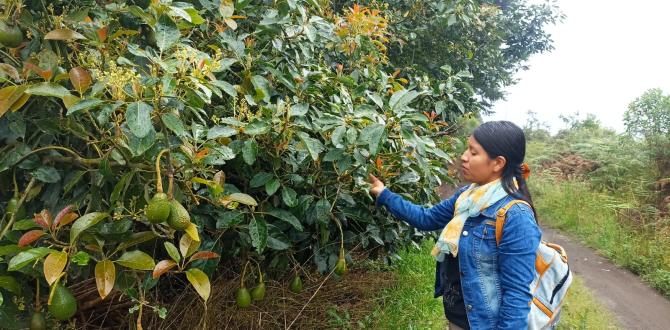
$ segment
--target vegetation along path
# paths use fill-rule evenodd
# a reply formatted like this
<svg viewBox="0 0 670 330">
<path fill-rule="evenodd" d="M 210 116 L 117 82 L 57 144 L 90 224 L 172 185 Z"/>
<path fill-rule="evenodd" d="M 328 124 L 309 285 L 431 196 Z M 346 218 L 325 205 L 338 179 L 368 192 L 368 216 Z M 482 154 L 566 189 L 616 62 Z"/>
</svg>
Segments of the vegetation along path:
<svg viewBox="0 0 670 330">
<path fill-rule="evenodd" d="M 670 301 L 653 289 L 644 284 L 639 278 L 629 271 L 618 267 L 605 258 L 595 253 L 592 249 L 585 247 L 574 240 L 550 228 L 543 227 L 543 239 L 563 246 L 567 251 L 572 271 L 584 279 L 585 285 L 591 289 L 605 307 L 609 309 L 626 329 L 660 329 L 670 324 Z"/>
</svg>

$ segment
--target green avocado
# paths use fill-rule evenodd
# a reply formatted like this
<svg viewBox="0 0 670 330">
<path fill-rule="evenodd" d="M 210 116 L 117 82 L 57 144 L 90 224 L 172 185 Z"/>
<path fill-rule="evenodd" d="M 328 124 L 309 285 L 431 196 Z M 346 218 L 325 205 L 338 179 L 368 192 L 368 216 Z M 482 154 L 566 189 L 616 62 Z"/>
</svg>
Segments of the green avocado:
<svg viewBox="0 0 670 330">
<path fill-rule="evenodd" d="M 35 311 L 32 316 L 31 318 L 30 325 L 30 330 L 45 330 L 46 328 L 46 321 L 42 313 L 38 311 Z"/>
<path fill-rule="evenodd" d="M 334 270 L 335 274 L 339 275 L 337 276 L 342 276 L 346 273 L 347 269 L 346 265 L 346 261 L 344 258 L 340 258 L 337 262 Z"/>
<path fill-rule="evenodd" d="M 254 287 L 251 291 L 251 297 L 254 301 L 258 301 L 263 299 L 265 295 L 266 290 L 265 283 L 260 282 L 256 287 Z"/>
<path fill-rule="evenodd" d="M 246 308 L 250 306 L 251 304 L 251 296 L 249 292 L 246 288 L 242 287 L 237 290 L 236 295 L 236 302 L 239 308 Z"/>
<path fill-rule="evenodd" d="M 298 293 L 302 292 L 303 286 L 302 280 L 301 280 L 300 276 L 295 276 L 291 282 L 289 287 L 290 291 L 297 294 Z"/>
<path fill-rule="evenodd" d="M 156 193 L 150 201 L 145 209 L 145 213 L 148 221 L 152 223 L 161 223 L 167 220 L 170 214 L 171 209 L 170 202 L 166 194 L 164 193 Z"/>
<path fill-rule="evenodd" d="M 69 319 L 76 313 L 77 309 L 77 303 L 74 296 L 72 294 L 68 289 L 60 284 L 57 284 L 54 294 L 52 298 L 51 303 L 48 307 L 49 312 L 58 320 L 64 321 Z"/>
<path fill-rule="evenodd" d="M 191 221 L 190 216 L 187 210 L 176 200 L 172 200 L 170 203 L 170 212 L 168 217 L 167 222 L 169 226 L 176 230 L 183 230 L 187 228 Z"/>
<path fill-rule="evenodd" d="M 24 39 L 23 33 L 19 27 L 15 24 L 11 24 L 5 20 L 0 20 L 0 44 L 10 48 L 15 48 L 21 45 Z"/>
</svg>

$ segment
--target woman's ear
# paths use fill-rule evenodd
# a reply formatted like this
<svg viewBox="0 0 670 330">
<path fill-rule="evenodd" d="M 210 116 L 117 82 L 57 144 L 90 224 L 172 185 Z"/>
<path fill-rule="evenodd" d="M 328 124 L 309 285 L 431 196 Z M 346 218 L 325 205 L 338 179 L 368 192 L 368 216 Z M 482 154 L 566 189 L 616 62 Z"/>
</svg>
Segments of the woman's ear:
<svg viewBox="0 0 670 330">
<path fill-rule="evenodd" d="M 494 172 L 498 173 L 502 173 L 503 169 L 505 168 L 506 162 L 506 158 L 502 156 L 499 156 L 494 159 L 494 166 L 493 168 Z"/>
</svg>

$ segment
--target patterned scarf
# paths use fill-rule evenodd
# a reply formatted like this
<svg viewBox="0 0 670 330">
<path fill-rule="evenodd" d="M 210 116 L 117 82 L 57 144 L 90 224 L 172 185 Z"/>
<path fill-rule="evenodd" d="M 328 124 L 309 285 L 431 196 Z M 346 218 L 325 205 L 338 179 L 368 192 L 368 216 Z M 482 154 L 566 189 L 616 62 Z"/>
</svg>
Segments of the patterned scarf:
<svg viewBox="0 0 670 330">
<path fill-rule="evenodd" d="M 498 179 L 483 185 L 471 184 L 470 187 L 459 196 L 455 204 L 453 218 L 445 227 L 441 233 L 439 238 L 431 253 L 437 261 L 443 261 L 445 255 L 450 253 L 457 257 L 459 240 L 466 220 L 470 217 L 477 216 L 488 207 L 508 195 L 503 188 L 500 179 Z"/>
</svg>

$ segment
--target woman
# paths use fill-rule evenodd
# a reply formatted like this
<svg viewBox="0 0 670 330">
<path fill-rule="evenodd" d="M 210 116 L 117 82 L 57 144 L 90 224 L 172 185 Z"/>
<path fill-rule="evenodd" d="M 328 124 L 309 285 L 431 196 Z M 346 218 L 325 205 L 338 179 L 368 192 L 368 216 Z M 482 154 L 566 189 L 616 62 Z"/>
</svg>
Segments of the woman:
<svg viewBox="0 0 670 330">
<path fill-rule="evenodd" d="M 377 205 L 384 206 L 395 216 L 420 230 L 443 230 L 432 252 L 437 261 L 435 297 L 443 296 L 445 315 L 449 321 L 451 329 L 526 329 L 531 299 L 530 285 L 534 276 L 536 251 L 540 243 L 541 231 L 537 225 L 531 197 L 524 177 L 529 173 L 527 165 L 523 163 L 526 148 L 525 135 L 519 127 L 508 121 L 486 122 L 475 129 L 468 142 L 468 147 L 461 157 L 463 178 L 471 184 L 458 190 L 452 197 L 431 208 L 423 208 L 405 200 L 385 187 L 381 181 L 370 174 L 371 195 L 375 196 Z M 519 203 L 509 208 L 500 244 L 496 245 L 495 232 L 496 211 L 515 199 L 526 201 L 530 206 Z"/>
</svg>

